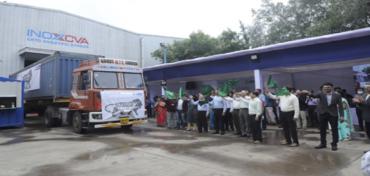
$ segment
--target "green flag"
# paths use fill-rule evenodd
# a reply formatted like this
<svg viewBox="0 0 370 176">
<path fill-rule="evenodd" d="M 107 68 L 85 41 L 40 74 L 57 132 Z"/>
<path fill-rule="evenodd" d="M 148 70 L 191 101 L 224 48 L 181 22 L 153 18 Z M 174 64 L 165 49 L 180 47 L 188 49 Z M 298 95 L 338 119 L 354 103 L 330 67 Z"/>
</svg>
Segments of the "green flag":
<svg viewBox="0 0 370 176">
<path fill-rule="evenodd" d="M 279 89 L 276 94 L 278 96 L 282 96 L 289 95 L 290 94 L 289 90 L 285 87 L 284 87 L 280 89 Z"/>
<path fill-rule="evenodd" d="M 277 89 L 276 94 L 277 96 L 281 96 L 288 95 L 290 94 L 289 90 L 285 87 L 279 88 L 278 90 L 278 85 L 276 81 L 272 79 L 272 75 L 269 75 L 269 77 L 267 83 L 267 87 L 273 89 Z"/>
<path fill-rule="evenodd" d="M 169 99 L 176 99 L 176 97 L 175 93 L 168 90 L 165 90 L 165 96 Z"/>
<path fill-rule="evenodd" d="M 184 96 L 184 92 L 182 87 L 180 87 L 179 90 L 178 94 L 179 98 L 182 98 Z"/>
<path fill-rule="evenodd" d="M 227 81 L 226 81 L 220 89 L 219 91 L 219 95 L 222 96 L 227 96 L 230 91 L 231 93 L 232 87 L 233 89 L 238 82 L 237 80 L 229 80 Z"/>
<path fill-rule="evenodd" d="M 225 91 L 221 91 L 220 89 L 219 94 L 219 95 L 223 97 L 227 96 L 227 92 Z"/>
<path fill-rule="evenodd" d="M 272 75 L 269 75 L 268 82 L 267 83 L 267 87 L 270 88 L 277 88 L 278 86 L 275 80 L 272 79 Z"/>
<path fill-rule="evenodd" d="M 208 85 L 204 85 L 203 87 L 202 85 L 201 92 L 204 96 L 210 96 L 213 90 L 214 90 L 212 86 Z"/>
</svg>

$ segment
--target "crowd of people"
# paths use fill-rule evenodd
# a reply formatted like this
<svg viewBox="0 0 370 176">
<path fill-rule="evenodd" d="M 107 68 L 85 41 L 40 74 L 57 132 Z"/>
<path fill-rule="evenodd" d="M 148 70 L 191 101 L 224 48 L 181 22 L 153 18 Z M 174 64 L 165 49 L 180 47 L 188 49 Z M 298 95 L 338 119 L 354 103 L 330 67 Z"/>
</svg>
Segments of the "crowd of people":
<svg viewBox="0 0 370 176">
<path fill-rule="evenodd" d="M 223 135 L 228 132 L 232 133 L 241 137 L 251 138 L 256 145 L 262 142 L 262 130 L 266 129 L 267 124 L 272 125 L 276 125 L 283 129 L 285 139 L 281 141 L 281 145 L 287 145 L 291 147 L 299 147 L 299 141 L 297 133 L 297 129 L 305 129 L 309 127 L 316 127 L 320 129 L 320 144 L 314 148 L 318 149 L 322 149 L 327 147 L 326 135 L 328 127 L 331 131 L 332 137 L 331 149 L 336 152 L 338 141 L 351 140 L 351 135 L 354 131 L 350 109 L 352 107 L 356 107 L 360 130 L 365 129 L 368 136 L 370 139 L 370 87 L 366 87 L 365 91 L 361 88 L 357 90 L 357 94 L 353 96 L 347 94 L 346 91 L 339 87 L 335 87 L 330 83 L 324 83 L 320 88 L 320 92 L 316 94 L 312 91 L 302 90 L 297 90 L 293 88 L 285 87 L 280 91 L 266 89 L 263 91 L 259 89 L 252 91 L 245 90 L 239 91 L 234 90 L 229 92 L 229 94 L 221 96 L 218 90 L 214 90 L 210 95 L 206 96 L 201 93 L 194 95 L 188 95 L 175 99 L 170 99 L 164 96 L 155 98 L 154 111 L 158 126 L 181 130 L 196 131 L 200 133 L 208 133 L 211 129 L 213 134 L 218 134 Z M 365 128 L 361 125 L 365 121 Z"/>
</svg>

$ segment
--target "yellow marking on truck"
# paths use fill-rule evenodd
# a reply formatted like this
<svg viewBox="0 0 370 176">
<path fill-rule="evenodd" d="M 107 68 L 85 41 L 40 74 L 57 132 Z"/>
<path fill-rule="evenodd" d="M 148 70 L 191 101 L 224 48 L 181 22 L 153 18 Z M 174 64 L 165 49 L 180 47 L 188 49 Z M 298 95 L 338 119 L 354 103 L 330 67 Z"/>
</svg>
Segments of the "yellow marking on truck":
<svg viewBox="0 0 370 176">
<path fill-rule="evenodd" d="M 122 125 L 119 123 L 109 123 L 107 124 L 103 124 L 104 127 L 109 128 L 114 128 Z"/>
</svg>

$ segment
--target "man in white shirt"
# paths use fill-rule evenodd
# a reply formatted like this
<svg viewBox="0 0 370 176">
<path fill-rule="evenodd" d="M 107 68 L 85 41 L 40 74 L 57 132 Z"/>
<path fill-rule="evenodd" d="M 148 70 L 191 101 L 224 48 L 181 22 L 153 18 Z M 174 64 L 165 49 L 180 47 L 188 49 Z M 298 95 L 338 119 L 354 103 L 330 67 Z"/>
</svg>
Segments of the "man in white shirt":
<svg viewBox="0 0 370 176">
<path fill-rule="evenodd" d="M 263 105 L 262 112 L 263 112 L 261 116 L 262 120 L 261 119 L 262 123 L 262 130 L 266 130 L 268 122 L 267 120 L 266 111 L 266 97 L 263 93 L 261 89 L 256 89 L 255 91 L 259 94 L 258 97 L 260 101 L 261 101 Z"/>
<path fill-rule="evenodd" d="M 232 116 L 235 128 L 235 135 L 241 135 L 240 124 L 239 114 L 240 108 L 240 94 L 241 93 L 237 92 L 235 94 L 234 92 L 233 99 L 231 109 L 230 111 L 232 112 Z"/>
<path fill-rule="evenodd" d="M 279 101 L 280 112 L 280 116 L 281 122 L 283 126 L 284 135 L 286 140 L 281 142 L 282 145 L 290 145 L 291 147 L 295 147 L 299 146 L 298 136 L 297 133 L 296 120 L 298 119 L 300 110 L 299 109 L 299 101 L 297 97 L 293 94 L 291 93 L 291 89 L 288 89 L 288 91 L 285 95 L 281 95 L 277 96 L 272 94 L 267 89 L 267 95 L 271 98 Z M 288 88 L 284 88 L 282 89 L 286 89 Z"/>
<path fill-rule="evenodd" d="M 259 93 L 255 91 L 255 92 L 250 93 L 250 96 L 251 98 L 249 102 L 249 109 L 248 107 L 249 113 L 249 119 L 252 134 L 254 143 L 256 144 L 260 144 L 258 143 L 262 142 L 262 136 L 261 121 L 263 110 L 262 111 L 263 105 L 262 101 L 258 98 Z"/>
<path fill-rule="evenodd" d="M 191 104 L 196 105 L 197 105 L 197 122 L 198 132 L 201 133 L 203 132 L 208 133 L 208 125 L 207 118 L 209 114 L 209 110 L 210 110 L 208 102 L 206 101 L 204 96 L 202 95 L 204 94 L 199 93 L 199 100 L 197 101 L 191 100 Z"/>
<path fill-rule="evenodd" d="M 232 115 L 231 110 L 233 99 L 233 97 L 232 99 L 233 93 L 231 92 L 227 95 L 229 96 L 224 97 L 225 102 L 226 106 L 226 112 L 224 114 L 224 122 L 225 130 L 227 131 L 232 130 L 230 131 L 234 131 L 233 119 Z"/>
<path fill-rule="evenodd" d="M 215 92 L 215 96 L 211 97 L 212 99 L 212 101 L 210 103 L 212 106 L 214 113 L 215 118 L 214 122 L 215 132 L 212 134 L 219 134 L 223 135 L 225 134 L 224 123 L 223 115 L 226 111 L 226 104 L 223 97 L 219 96 L 218 91 L 217 89 Z M 220 132 L 221 130 L 221 134 Z"/>
<path fill-rule="evenodd" d="M 238 99 L 240 102 L 240 106 L 239 104 L 240 109 L 239 114 L 239 121 L 240 125 L 241 137 L 249 137 L 249 135 L 251 132 L 250 127 L 250 123 L 248 117 L 248 112 L 250 96 L 249 98 L 248 94 L 249 96 L 249 91 L 242 90 L 240 94 L 241 95 Z"/>
<path fill-rule="evenodd" d="M 176 107 L 177 112 L 178 116 L 177 114 L 177 118 L 176 120 L 177 124 L 176 128 L 179 129 L 181 129 L 185 127 L 185 119 L 183 109 L 183 105 L 184 99 L 183 101 L 182 97 L 180 97 L 177 103 L 177 109 Z"/>
</svg>

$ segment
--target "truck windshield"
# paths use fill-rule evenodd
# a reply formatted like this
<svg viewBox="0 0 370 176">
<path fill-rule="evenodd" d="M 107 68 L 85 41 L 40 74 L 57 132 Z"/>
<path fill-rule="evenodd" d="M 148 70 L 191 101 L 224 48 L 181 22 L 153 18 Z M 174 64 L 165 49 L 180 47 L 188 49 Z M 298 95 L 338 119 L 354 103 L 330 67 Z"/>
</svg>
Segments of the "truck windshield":
<svg viewBox="0 0 370 176">
<path fill-rule="evenodd" d="M 118 84 L 117 73 L 113 72 L 94 72 L 94 88 L 107 89 L 109 89 L 118 88 Z"/>
<path fill-rule="evenodd" d="M 124 77 L 126 88 L 133 89 L 139 89 L 143 88 L 143 86 L 142 75 L 138 73 L 124 73 Z"/>
</svg>

